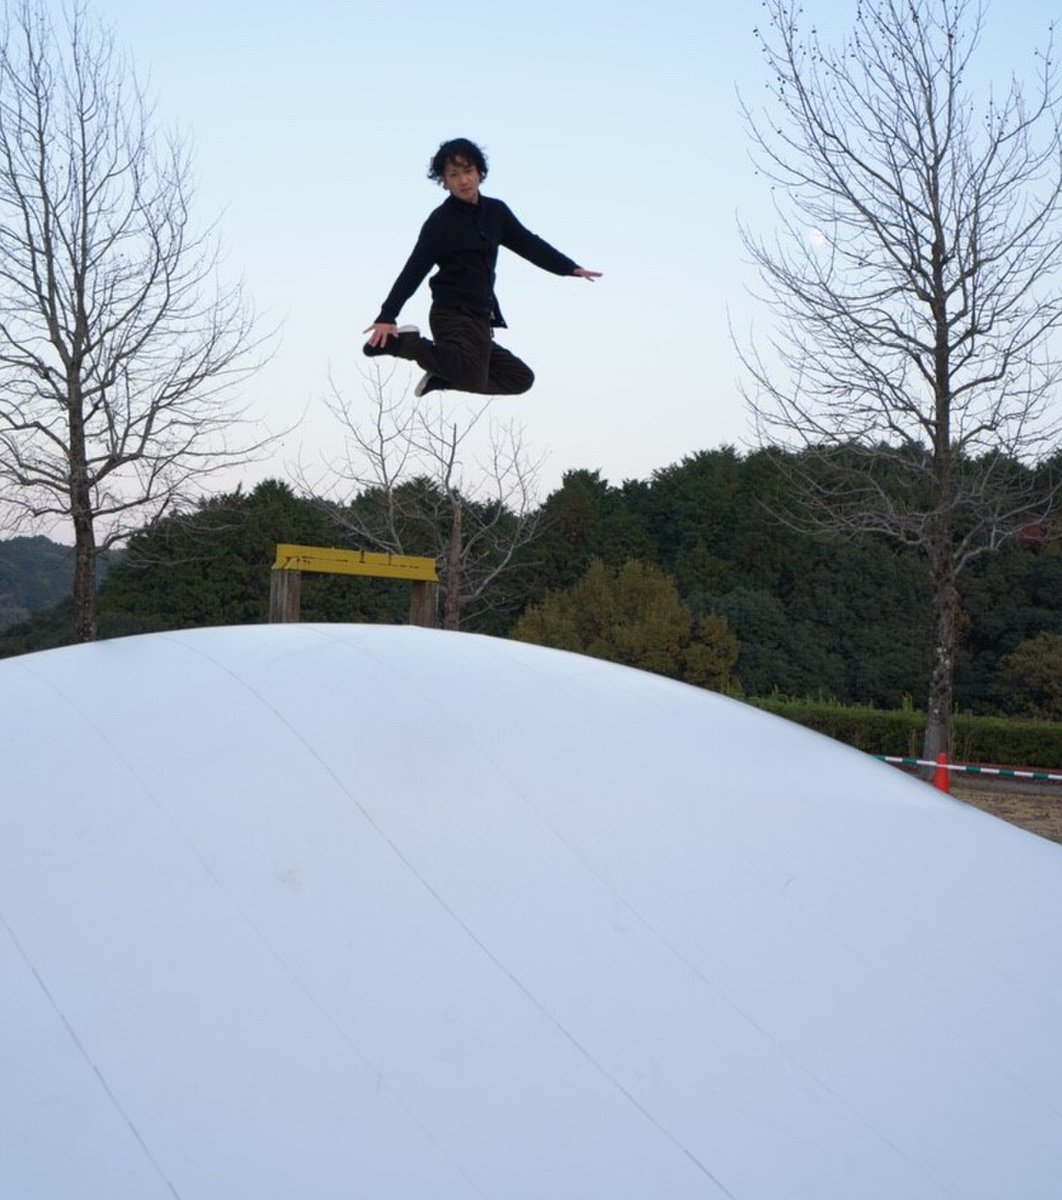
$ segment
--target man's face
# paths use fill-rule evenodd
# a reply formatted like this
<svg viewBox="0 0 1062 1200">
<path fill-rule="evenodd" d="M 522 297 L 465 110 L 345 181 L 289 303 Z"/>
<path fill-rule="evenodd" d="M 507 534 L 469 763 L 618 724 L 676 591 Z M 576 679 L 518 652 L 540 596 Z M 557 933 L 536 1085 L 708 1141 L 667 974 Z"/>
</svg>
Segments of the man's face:
<svg viewBox="0 0 1062 1200">
<path fill-rule="evenodd" d="M 481 177 L 477 167 L 463 158 L 447 160 L 443 177 L 443 184 L 450 194 L 463 201 L 473 203 L 478 202 Z"/>
</svg>

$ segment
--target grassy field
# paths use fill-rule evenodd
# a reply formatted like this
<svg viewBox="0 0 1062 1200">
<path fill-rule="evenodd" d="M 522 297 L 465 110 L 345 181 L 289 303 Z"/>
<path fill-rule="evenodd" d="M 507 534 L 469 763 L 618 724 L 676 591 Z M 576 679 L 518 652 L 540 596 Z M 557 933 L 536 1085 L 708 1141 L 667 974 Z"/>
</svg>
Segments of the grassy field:
<svg viewBox="0 0 1062 1200">
<path fill-rule="evenodd" d="M 975 784 L 964 780 L 953 784 L 952 793 L 955 797 L 978 807 L 994 815 L 1050 840 L 1062 843 L 1062 784 L 1020 784 L 1010 781 L 989 782 L 980 780 Z"/>
</svg>

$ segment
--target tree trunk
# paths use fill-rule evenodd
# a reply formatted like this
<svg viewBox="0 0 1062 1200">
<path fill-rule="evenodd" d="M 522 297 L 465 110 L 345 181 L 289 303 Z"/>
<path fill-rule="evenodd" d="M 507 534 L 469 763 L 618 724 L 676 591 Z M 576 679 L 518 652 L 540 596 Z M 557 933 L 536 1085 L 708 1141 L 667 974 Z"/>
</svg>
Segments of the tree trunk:
<svg viewBox="0 0 1062 1200">
<path fill-rule="evenodd" d="M 460 628 L 462 571 L 461 566 L 463 547 L 462 518 L 462 506 L 459 500 L 453 504 L 453 515 L 447 559 L 443 628 L 456 631 Z"/>
<path fill-rule="evenodd" d="M 94 528 L 94 511 L 86 464 L 86 448 L 81 413 L 82 409 L 80 391 L 75 385 L 71 388 L 70 413 L 70 507 L 75 540 L 75 562 L 73 586 L 75 640 L 79 642 L 95 641 L 98 636 L 97 563 L 98 554 Z"/>
<path fill-rule="evenodd" d="M 934 514 L 928 524 L 927 545 L 933 589 L 933 642 L 929 697 L 927 703 L 923 758 L 934 762 L 941 753 L 951 758 L 954 661 L 959 603 L 956 581 L 956 567 L 952 544 L 953 526 L 950 510 L 955 490 L 953 452 L 951 435 L 952 411 L 950 336 L 945 275 L 946 251 L 942 232 L 938 228 L 931 252 L 932 291 L 930 304 L 935 328 L 934 368 L 934 436 L 932 460 Z"/>
<path fill-rule="evenodd" d="M 933 581 L 933 652 L 929 694 L 926 711 L 926 725 L 922 756 L 929 761 L 935 761 L 941 753 L 951 759 L 953 747 L 953 687 L 954 665 L 960 603 L 949 537 L 945 542 L 939 533 L 931 554 L 931 566 Z"/>
<path fill-rule="evenodd" d="M 95 641 L 98 636 L 98 603 L 96 579 L 97 559 L 98 555 L 91 512 L 87 504 L 74 512 L 75 554 L 73 593 L 75 615 L 74 628 L 76 641 L 81 642 Z"/>
</svg>

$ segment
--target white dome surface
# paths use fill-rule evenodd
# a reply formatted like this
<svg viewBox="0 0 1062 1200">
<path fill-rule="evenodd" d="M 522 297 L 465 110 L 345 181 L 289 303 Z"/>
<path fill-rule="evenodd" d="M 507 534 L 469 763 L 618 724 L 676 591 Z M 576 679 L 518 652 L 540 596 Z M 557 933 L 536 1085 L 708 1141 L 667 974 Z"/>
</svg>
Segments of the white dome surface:
<svg viewBox="0 0 1062 1200">
<path fill-rule="evenodd" d="M 0 1194 L 13 1200 L 340 1200 L 510 1200 L 1056 1198 L 1062 1169 L 1062 848 L 990 818 L 851 750 L 734 701 L 623 667 L 501 640 L 409 628 L 301 625 L 203 630 L 118 640 L 0 661 Z"/>
</svg>

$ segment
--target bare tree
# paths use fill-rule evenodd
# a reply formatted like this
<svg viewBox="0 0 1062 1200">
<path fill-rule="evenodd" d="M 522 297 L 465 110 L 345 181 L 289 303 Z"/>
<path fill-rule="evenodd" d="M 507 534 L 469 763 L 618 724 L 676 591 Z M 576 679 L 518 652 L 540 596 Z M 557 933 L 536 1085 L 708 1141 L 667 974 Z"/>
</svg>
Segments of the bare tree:
<svg viewBox="0 0 1062 1200">
<path fill-rule="evenodd" d="M 533 499 L 538 462 L 529 457 L 520 426 L 514 421 L 499 423 L 492 418 L 493 399 L 476 398 L 455 420 L 439 403 L 419 399 L 395 380 L 395 367 L 386 372 L 379 367 L 364 379 L 368 408 L 356 406 L 334 386 L 329 406 L 345 430 L 345 456 L 327 464 L 331 487 L 309 486 L 311 494 L 327 494 L 336 522 L 361 544 L 385 552 L 436 557 L 440 577 L 443 627 L 457 630 L 468 616 L 485 613 L 497 602 L 499 581 L 514 568 L 517 552 L 536 537 L 539 515 Z"/>
<path fill-rule="evenodd" d="M 1057 90 L 1050 53 L 1040 56 L 1035 84 L 1027 91 L 1016 80 L 977 108 L 966 88 L 982 29 L 982 9 L 966 0 L 862 0 L 852 30 L 836 49 L 799 27 L 803 9 L 791 0 L 765 0 L 766 22 L 757 32 L 771 78 L 766 114 L 744 108 L 759 169 L 771 185 L 781 223 L 771 242 L 741 231 L 764 285 L 761 299 L 774 310 L 776 332 L 768 344 L 747 343 L 741 352 L 752 382 L 746 390 L 764 440 L 789 447 L 799 507 L 788 517 L 807 530 L 834 536 L 882 535 L 920 550 L 932 576 L 934 642 L 925 746 L 929 758 L 951 750 L 952 682 L 960 606 L 957 579 L 966 565 L 1051 509 L 1057 485 L 1020 466 L 1042 459 L 1059 432 L 1049 410 L 1060 368 L 1053 337 L 1062 321 L 1060 213 L 1062 158 Z"/>
<path fill-rule="evenodd" d="M 75 636 L 90 641 L 97 633 L 96 568 L 98 555 L 136 526 L 157 516 L 208 473 L 250 459 L 265 441 L 242 433 L 237 447 L 227 440 L 246 422 L 229 389 L 257 365 L 253 319 L 238 287 L 226 289 L 217 284 L 217 239 L 191 229 L 189 159 L 180 141 L 156 137 L 151 109 L 109 30 L 89 20 L 79 3 L 53 21 L 44 0 L 21 0 L 8 4 L 0 47 L 0 475 L 6 519 L 15 526 L 70 523 L 75 543 Z"/>
</svg>

